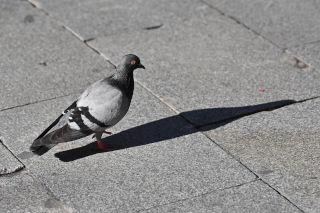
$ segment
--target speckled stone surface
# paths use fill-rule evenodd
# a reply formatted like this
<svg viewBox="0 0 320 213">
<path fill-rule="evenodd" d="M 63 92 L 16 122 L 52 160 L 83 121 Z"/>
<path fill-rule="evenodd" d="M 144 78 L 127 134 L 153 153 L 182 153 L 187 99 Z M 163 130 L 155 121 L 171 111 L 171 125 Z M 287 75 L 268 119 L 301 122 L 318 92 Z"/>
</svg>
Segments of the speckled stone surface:
<svg viewBox="0 0 320 213">
<path fill-rule="evenodd" d="M 135 212 L 139 211 L 164 212 L 320 212 L 319 143 L 319 82 L 320 76 L 318 59 L 319 17 L 319 3 L 315 0 L 306 1 L 290 0 L 261 1 L 167 0 L 116 0 L 58 0 L 0 0 L 0 171 L 0 212 Z M 90 137 L 58 145 L 41 157 L 34 156 L 29 150 L 30 144 L 63 110 L 71 104 L 88 85 L 113 73 L 114 69 L 110 62 L 117 64 L 122 56 L 129 53 L 137 54 L 147 69 L 135 71 L 135 91 L 131 107 L 125 118 L 110 130 L 113 134 L 102 141 L 113 146 L 113 151 L 105 152 L 97 150 L 95 141 Z M 311 98 L 315 99 L 298 103 Z"/>
<path fill-rule="evenodd" d="M 88 43 L 113 61 L 119 61 L 119 53 L 133 52 L 140 56 L 146 68 L 145 72 L 136 72 L 136 79 L 166 103 L 181 113 L 186 111 L 201 110 L 207 111 L 201 116 L 186 116 L 193 124 L 200 125 L 215 122 L 270 108 L 288 103 L 290 99 L 299 100 L 319 95 L 319 85 L 320 73 L 313 70 L 300 69 L 289 64 L 293 60 L 278 48 L 248 30 L 242 26 L 224 16 L 214 14 L 199 18 L 188 19 L 182 23 L 172 23 L 151 31 L 142 31 L 110 36 L 100 37 Z"/>
<path fill-rule="evenodd" d="M 24 165 L 21 163 L 19 161 L 2 143 L 0 139 L 0 176 L 6 174 L 12 173 L 13 172 L 18 171 L 24 168 Z"/>
<path fill-rule="evenodd" d="M 152 29 L 173 22 L 180 22 L 194 16 L 200 16 L 206 13 L 213 13 L 206 4 L 200 1 L 188 0 L 181 1 L 177 0 L 164 0 L 160 1 L 154 0 L 134 0 L 130 1 L 122 0 L 90 0 L 92 1 L 80 0 L 75 1 L 71 0 L 62 0 L 58 1 L 44 0 L 32 0 L 38 7 L 43 9 L 68 27 L 83 40 L 95 38 L 104 35 L 111 35 L 124 33 L 146 29 Z"/>
<path fill-rule="evenodd" d="M 4 130 L 3 141 L 22 161 L 33 175 L 46 185 L 51 192 L 60 200 L 77 211 L 91 211 L 100 212 L 107 208 L 110 211 L 137 211 L 202 194 L 212 190 L 221 189 L 252 181 L 256 178 L 252 173 L 180 117 L 176 115 L 163 104 L 137 84 L 129 114 L 117 125 L 111 129 L 114 135 L 107 137 L 104 142 L 114 145 L 114 151 L 101 153 L 96 148 L 96 143 L 89 137 L 76 141 L 59 145 L 41 157 L 32 156 L 28 149 L 31 143 L 56 116 L 74 100 L 76 96 L 71 96 L 43 102 L 23 107 L 0 112 L 0 120 L 7 121 L 0 124 L 0 129 Z M 18 132 L 10 128 L 10 126 L 15 126 Z"/>
<path fill-rule="evenodd" d="M 319 40 L 320 28 L 320 16 L 319 12 L 320 8 L 320 2 L 316 0 L 303 1 L 297 0 L 257 0 L 253 1 L 249 0 L 241 0 L 237 1 L 229 0 L 204 0 L 209 4 L 218 9 L 229 16 L 234 18 L 244 24 L 252 30 L 258 33 L 283 48 L 286 48 L 301 44 Z"/>
<path fill-rule="evenodd" d="M 250 169 L 261 177 L 282 194 L 306 212 L 318 212 L 320 208 L 320 166 L 319 155 L 320 145 L 319 116 L 320 102 L 319 98 L 314 100 L 289 106 L 270 112 L 265 112 L 243 118 L 227 123 L 222 123 L 219 127 L 211 126 L 204 127 L 205 132 L 209 137 L 236 157 Z"/>
<path fill-rule="evenodd" d="M 28 172 L 23 171 L 16 174 L 9 175 L 0 177 L 0 202 L 1 212 L 6 213 L 40 212 L 61 213 L 69 213 L 73 210 L 63 204 L 48 191 L 44 185 L 40 182 L 34 179 Z"/>
<path fill-rule="evenodd" d="M 158 213 L 167 212 L 235 212 L 239 213 L 241 212 L 245 213 L 250 212 L 268 213 L 279 212 L 301 212 L 300 210 L 290 203 L 271 188 L 261 181 L 256 181 L 241 186 L 229 188 L 224 190 L 214 191 L 203 195 L 177 202 L 149 209 L 142 212 L 160 212 Z"/>
<path fill-rule="evenodd" d="M 93 82 L 103 77 L 111 74 L 113 70 L 110 64 L 67 31 L 61 26 L 37 9 L 32 7 L 27 1 L 19 1 L 3 0 L 0 5 L 0 47 L 1 51 L 0 58 L 0 110 L 62 96 L 80 91 Z"/>
</svg>

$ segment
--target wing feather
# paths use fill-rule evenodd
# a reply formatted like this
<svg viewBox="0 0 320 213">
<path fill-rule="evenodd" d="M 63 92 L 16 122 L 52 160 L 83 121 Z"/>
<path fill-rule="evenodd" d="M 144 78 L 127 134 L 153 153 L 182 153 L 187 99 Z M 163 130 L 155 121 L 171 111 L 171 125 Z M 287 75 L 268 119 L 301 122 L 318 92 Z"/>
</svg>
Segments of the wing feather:
<svg viewBox="0 0 320 213">
<path fill-rule="evenodd" d="M 39 135 L 36 139 L 36 140 L 41 138 L 45 136 L 47 134 L 51 132 L 52 132 L 53 129 L 56 129 L 55 126 L 60 123 L 61 126 L 61 121 L 64 116 L 65 115 L 70 111 L 75 108 L 76 108 L 77 101 L 74 101 L 60 116 Z"/>
<path fill-rule="evenodd" d="M 79 123 L 79 117 L 81 120 L 81 115 L 77 107 L 77 101 L 75 101 L 47 128 L 34 140 L 30 148 L 30 150 L 36 154 L 41 155 L 43 154 L 59 143 L 64 142 L 75 140 L 86 136 L 93 133 L 93 132 L 84 125 L 83 125 L 81 130 L 72 129 L 69 124 L 69 119 L 70 115 L 73 120 L 77 120 Z"/>
</svg>

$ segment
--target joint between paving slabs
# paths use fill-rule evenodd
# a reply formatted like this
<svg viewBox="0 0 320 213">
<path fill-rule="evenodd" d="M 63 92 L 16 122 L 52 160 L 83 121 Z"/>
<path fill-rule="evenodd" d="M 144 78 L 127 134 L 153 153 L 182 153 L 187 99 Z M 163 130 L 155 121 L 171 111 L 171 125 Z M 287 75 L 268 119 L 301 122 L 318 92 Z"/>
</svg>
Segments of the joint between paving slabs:
<svg viewBox="0 0 320 213">
<path fill-rule="evenodd" d="M 234 17 L 229 15 L 228 15 L 219 9 L 208 3 L 203 0 L 200 1 L 204 3 L 204 4 L 220 13 L 220 14 L 229 18 L 235 21 L 236 23 L 241 25 L 258 36 L 269 42 L 275 46 L 283 50 L 283 52 L 289 54 L 293 56 L 296 63 L 292 65 L 298 68 L 302 69 L 310 67 L 311 66 L 304 62 L 300 59 L 292 54 L 286 49 L 284 49 L 280 47 L 276 44 L 271 41 L 252 29 Z M 81 41 L 88 47 L 96 53 L 101 56 L 110 64 L 116 69 L 116 65 L 104 54 L 89 44 L 88 42 L 94 40 L 95 38 L 84 39 L 70 28 L 57 20 L 56 19 L 57 24 L 58 24 L 64 28 L 65 30 L 69 32 L 74 36 Z M 174 107 L 167 103 L 159 96 L 154 93 L 140 82 L 136 80 L 137 83 L 145 89 L 151 94 L 158 99 L 167 106 L 174 112 L 179 115 L 179 111 L 174 108 Z M 39 9 L 49 16 L 49 13 L 40 8 L 40 4 L 37 2 L 33 0 L 24 0 L 29 2 L 32 6 Z M 233 119 L 242 117 L 261 112 L 262 111 L 255 111 L 257 112 L 250 113 L 227 119 L 225 120 L 231 120 Z M 147 30 L 152 30 L 157 29 L 163 26 L 163 24 L 159 24 L 161 25 L 157 25 L 149 27 L 143 28 Z M 210 125 L 208 124 L 198 126 L 194 124 L 190 121 L 187 121 L 197 128 L 199 128 L 203 126 Z M 280 106 L 270 110 L 261 110 L 264 111 L 269 111 L 280 108 L 281 107 L 289 105 L 290 104 L 287 104 Z M 225 121 L 224 119 L 223 121 L 219 121 L 219 123 Z M 300 103 L 298 102 L 300 101 L 296 102 L 294 103 Z M 212 123 L 210 124 L 214 124 L 216 123 Z"/>
<path fill-rule="evenodd" d="M 208 3 L 204 0 L 199 0 L 210 8 L 216 11 L 221 14 L 221 15 L 226 17 L 232 20 L 243 27 L 252 32 L 256 35 L 269 42 L 270 43 L 283 51 L 285 50 L 282 48 L 277 44 L 267 38 L 262 35 L 245 24 L 243 23 L 235 17 L 231 15 L 227 14 L 220 9 L 216 7 L 209 3 Z"/>
<path fill-rule="evenodd" d="M 23 166 L 19 167 L 13 171 L 8 173 L 0 175 L 0 176 L 4 176 L 12 174 L 17 173 L 25 169 L 26 167 L 22 161 L 20 161 L 20 159 L 10 150 L 6 144 L 5 145 L 3 141 L 4 141 L 0 136 L 0 142 L 6 150 L 8 150 L 11 154 L 11 155 Z"/>
<path fill-rule="evenodd" d="M 45 9 L 41 8 L 40 3 L 34 0 L 21 0 L 27 2 L 33 7 L 37 9 L 43 13 L 45 15 L 49 17 L 54 21 L 56 22 L 56 24 L 64 29 L 68 32 L 69 32 L 78 39 L 83 42 L 86 41 L 80 35 L 75 32 L 70 28 L 66 25 L 62 23 L 62 22 L 58 20 L 54 17 L 49 14 Z"/>
<path fill-rule="evenodd" d="M 320 43 L 320 40 L 314 40 L 316 41 L 311 41 L 302 43 L 295 45 L 293 45 L 287 48 L 293 48 L 297 47 L 311 44 L 315 44 Z"/>
<path fill-rule="evenodd" d="M 310 68 L 311 66 L 307 63 L 305 62 L 297 56 L 293 54 L 286 48 L 282 48 L 278 45 L 272 41 L 268 39 L 245 24 L 236 18 L 223 12 L 223 11 L 216 7 L 208 3 L 204 0 L 201 0 L 202 3 L 206 5 L 210 8 L 216 11 L 222 15 L 234 21 L 238 24 L 242 26 L 273 45 L 278 48 L 282 50 L 282 52 L 289 55 L 293 57 L 293 61 L 289 64 L 297 68 L 302 69 Z M 87 43 L 97 38 L 90 38 L 86 39 L 82 38 L 79 34 L 74 31 L 69 27 L 53 17 L 46 11 L 40 7 L 40 3 L 34 0 L 23 0 L 21 1 L 26 1 L 30 3 L 33 7 L 38 9 L 44 13 L 45 15 L 49 16 L 56 21 L 56 23 L 74 36 L 81 41 L 85 43 L 85 45 L 95 52 L 96 53 L 101 56 L 106 60 L 115 68 L 116 66 L 108 57 L 98 50 Z M 163 24 L 152 26 L 143 28 L 146 30 L 154 30 L 163 27 Z M 320 40 L 311 42 L 309 43 L 315 43 L 320 42 Z"/>
<path fill-rule="evenodd" d="M 71 29 L 71 28 L 64 24 L 60 21 L 53 17 L 46 11 L 42 8 L 40 7 L 40 3 L 34 0 L 23 0 L 21 1 L 26 1 L 30 3 L 33 7 L 38 9 L 51 18 L 60 26 L 70 33 L 75 37 L 82 42 L 88 47 L 96 53 L 101 56 L 115 68 L 116 66 L 115 64 L 111 62 L 111 61 L 108 57 L 98 50 L 87 43 L 95 39 L 94 37 L 92 38 L 85 39 L 80 35 Z M 162 27 L 164 25 L 162 24 L 158 24 L 160 25 L 148 26 L 150 27 L 145 27 L 144 30 L 154 30 Z"/>
<path fill-rule="evenodd" d="M 197 127 L 196 125 L 180 114 L 179 113 L 176 109 L 168 104 L 155 94 L 146 87 L 139 82 L 137 81 L 140 85 L 148 91 L 154 96 L 159 99 L 163 103 L 169 107 L 178 115 L 183 118 L 186 122 L 190 124 L 211 141 L 221 149 L 224 151 L 239 163 L 249 171 L 256 176 L 256 178 L 248 183 L 260 180 L 271 188 L 275 191 L 282 197 L 302 212 L 305 212 L 301 209 L 280 192 L 271 186 L 257 174 L 247 166 L 243 163 L 242 163 L 240 159 L 236 158 L 234 155 L 224 148 L 217 143 L 211 138 L 206 134 L 200 130 L 200 126 Z M 318 97 L 314 97 L 298 101 L 296 101 L 279 106 L 254 112 L 249 114 L 242 115 L 236 118 L 238 118 L 245 117 L 254 114 L 265 111 L 271 111 L 290 105 L 303 102 L 314 99 L 319 98 L 320 96 L 316 96 Z M 244 184 L 240 184 L 236 186 L 229 187 L 229 188 L 238 187 L 243 185 L 246 184 L 245 182 Z M 233 117 L 225 120 L 223 121 L 235 119 L 235 117 Z M 152 208 L 159 207 L 157 206 L 153 207 L 149 208 L 151 209 Z M 203 125 L 207 127 L 208 124 Z M 186 200 L 191 198 L 187 198 L 184 200 Z M 174 201 L 176 202 L 171 202 L 174 203 L 179 201 Z M 166 205 L 171 203 L 166 203 L 168 204 L 163 204 Z M 149 209 L 144 209 L 147 210 Z M 143 211 L 145 210 L 140 210 Z"/>
<path fill-rule="evenodd" d="M 200 125 L 202 126 L 197 126 L 181 115 L 180 115 L 178 110 L 177 110 L 172 106 L 164 101 L 161 97 L 155 94 L 149 89 L 140 82 L 136 81 L 137 83 L 158 99 L 167 106 L 174 112 L 182 117 L 186 121 L 197 129 L 201 133 L 205 135 L 208 139 L 212 141 L 217 145 L 223 150 L 230 155 L 235 159 L 242 165 L 254 174 L 255 174 L 257 178 L 261 178 L 260 177 L 243 164 L 230 153 L 226 150 L 221 147 L 205 134 L 198 129 L 201 127 L 206 126 L 211 124 Z M 240 21 L 234 17 L 227 14 L 210 4 L 209 4 L 203 0 L 200 1 L 218 12 L 222 15 L 225 16 L 239 24 L 263 39 L 267 41 L 283 51 L 284 53 L 288 53 L 287 49 L 282 48 L 275 43 L 266 38 Z M 84 43 L 92 50 L 101 56 L 106 60 L 112 65 L 116 67 L 107 56 L 88 44 L 88 42 L 93 40 L 96 38 L 84 39 L 67 26 L 63 24 L 58 20 L 54 19 L 57 23 L 57 24 L 61 26 L 73 35 L 78 39 Z M 296 103 L 300 103 L 309 100 L 314 99 L 319 97 L 314 97 L 316 98 L 311 98 L 289 104 L 287 104 L 271 109 L 263 110 L 231 118 L 224 120 L 224 121 L 247 116 L 264 111 L 270 111 L 289 105 Z M 39 3 L 33 0 L 24 0 L 29 2 L 32 6 L 42 11 L 45 15 L 50 16 L 50 14 L 41 8 Z M 143 28 L 146 30 L 150 30 L 157 29 L 163 26 L 163 24 L 155 26 Z M 285 197 L 287 200 L 294 205 L 292 202 Z M 275 190 L 282 196 L 284 197 L 281 193 Z M 54 98 L 48 99 L 49 100 L 56 99 Z M 297 60 L 302 61 L 296 57 Z M 218 122 L 223 122 L 222 120 Z M 301 209 L 297 207 L 299 209 L 302 211 Z M 302 62 L 305 64 L 307 63 Z M 29 103 L 32 104 L 34 103 Z M 28 105 L 30 104 L 25 104 Z M 21 105 L 24 106 L 26 105 Z"/>
<path fill-rule="evenodd" d="M 302 69 L 309 68 L 311 67 L 310 64 L 304 61 L 296 55 L 290 52 L 286 47 L 284 48 L 280 46 L 276 43 L 264 36 L 258 32 L 251 28 L 247 25 L 239 20 L 235 17 L 231 15 L 227 14 L 218 8 L 209 3 L 208 3 L 204 0 L 199 0 L 203 3 L 207 5 L 207 6 L 221 14 L 221 15 L 226 17 L 234 21 L 238 24 L 250 31 L 256 35 L 260 37 L 264 40 L 268 42 L 278 48 L 284 53 L 289 55 L 293 57 L 293 59 L 297 62 L 294 64 L 290 64 L 293 66 Z M 318 40 L 316 41 L 310 42 L 311 44 L 320 42 L 320 40 Z"/>
<path fill-rule="evenodd" d="M 239 187 L 246 184 L 259 180 L 263 181 L 266 184 L 274 190 L 281 196 L 285 198 L 286 200 L 297 208 L 302 212 L 304 212 L 303 211 L 278 191 L 272 187 L 267 183 L 263 180 L 254 172 L 245 165 L 238 159 L 229 152 L 216 143 L 204 133 L 199 130 L 199 125 L 198 127 L 180 114 L 178 110 L 177 110 L 172 106 L 164 101 L 161 97 L 152 92 L 152 91 L 137 80 L 135 81 L 148 92 L 167 106 L 175 113 L 181 117 L 188 123 L 190 124 L 200 132 L 200 133 L 205 135 L 208 139 L 214 143 L 242 165 L 243 166 L 256 176 L 257 177 L 253 180 L 249 182 L 240 184 L 235 186 L 228 187 L 223 189 L 220 190 L 222 190 L 230 188 Z M 239 118 L 264 111 L 272 111 L 279 108 L 296 103 L 301 103 L 305 101 L 315 99 L 320 97 L 318 96 L 299 101 L 295 101 L 294 103 L 287 104 L 276 107 L 275 107 L 268 109 L 262 110 L 252 113 L 239 116 Z M 87 41 L 84 41 L 85 44 L 95 52 L 105 58 L 109 63 L 115 67 L 116 67 L 114 63 L 112 63 L 110 59 L 96 49 L 87 44 Z M 226 120 L 231 120 L 236 118 L 234 117 L 232 118 Z M 184 200 L 178 200 L 180 201 L 171 202 L 173 203 L 178 202 Z M 155 206 L 150 208 L 149 209 L 151 209 L 159 206 Z M 183 199 L 185 200 L 193 198 L 193 197 L 189 198 Z M 206 194 L 208 193 L 203 194 L 197 196 L 201 196 Z M 162 204 L 164 205 L 171 204 L 169 203 L 165 203 L 167 204 Z M 141 210 L 139 211 L 149 210 L 147 209 L 143 209 L 145 210 Z M 89 41 L 94 39 L 94 38 L 89 40 Z M 205 124 L 205 126 L 207 125 L 209 124 Z M 212 192 L 207 192 L 210 193 Z"/>
<path fill-rule="evenodd" d="M 1 109 L 0 108 L 0 112 L 1 112 L 13 109 L 22 107 L 35 104 L 43 102 L 52 100 L 61 98 L 69 96 L 73 94 L 75 94 L 78 92 L 72 92 L 74 93 L 65 94 L 67 95 L 58 96 L 46 99 L 39 100 L 23 104 L 14 106 Z"/>
<path fill-rule="evenodd" d="M 257 174 L 247 166 L 238 158 L 231 153 L 226 149 L 217 143 L 211 138 L 207 135 L 208 134 L 203 133 L 206 137 L 219 147 L 228 154 L 234 159 L 237 161 L 249 171 L 256 176 L 256 179 L 254 180 L 260 180 L 272 189 L 277 193 L 291 204 L 301 211 L 301 212 L 305 212 L 300 208 L 287 197 L 279 191 L 273 187 L 265 180 Z"/>
<path fill-rule="evenodd" d="M 263 183 L 264 183 L 272 189 L 282 197 L 295 207 L 299 210 L 304 213 L 305 212 L 292 201 L 278 190 L 272 186 L 266 181 L 261 178 L 260 178 Z"/>
<path fill-rule="evenodd" d="M 286 106 L 296 104 L 305 102 L 311 100 L 315 99 L 320 98 L 320 96 L 316 96 L 318 97 L 314 97 L 306 99 L 305 99 L 284 105 L 275 107 L 268 109 L 261 110 L 256 112 L 242 115 L 235 117 L 212 123 L 213 124 L 206 124 L 197 126 L 183 116 L 181 116 L 184 120 L 190 124 L 195 128 L 201 133 L 204 135 L 211 141 L 219 147 L 237 161 L 251 172 L 258 178 L 262 178 L 259 175 L 254 172 L 244 164 L 242 163 L 240 159 L 235 156 L 226 149 L 217 143 L 210 137 L 204 132 L 200 130 L 203 128 L 203 127 L 221 123 L 232 120 L 248 116 L 262 112 L 267 112 L 275 110 Z"/>
<path fill-rule="evenodd" d="M 210 191 L 200 194 L 189 197 L 166 203 L 159 205 L 154 206 L 144 209 L 139 210 L 136 212 L 140 212 L 150 210 L 154 208 L 155 208 L 172 204 L 180 202 L 203 196 L 220 191 L 227 190 L 232 188 L 236 188 L 255 182 L 260 180 L 262 179 L 256 178 L 255 179 L 250 181 L 239 184 L 232 186 L 219 189 L 210 190 Z"/>
</svg>

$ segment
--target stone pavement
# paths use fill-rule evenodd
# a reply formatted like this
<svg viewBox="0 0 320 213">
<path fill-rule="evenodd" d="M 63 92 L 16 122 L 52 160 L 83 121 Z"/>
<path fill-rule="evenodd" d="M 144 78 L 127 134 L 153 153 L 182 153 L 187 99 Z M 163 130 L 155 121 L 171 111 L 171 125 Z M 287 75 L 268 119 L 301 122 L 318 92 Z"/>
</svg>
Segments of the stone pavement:
<svg viewBox="0 0 320 213">
<path fill-rule="evenodd" d="M 320 101 L 319 97 L 320 63 L 320 2 L 316 0 L 303 1 L 295 0 L 185 0 L 136 0 L 132 1 L 120 0 L 59 0 L 0 0 L 0 204 L 1 212 L 320 212 Z M 57 146 L 41 157 L 33 156 L 27 149 L 40 132 L 90 84 L 112 73 L 121 56 L 128 53 L 137 54 L 147 69 L 135 71 L 135 91 L 131 107 L 125 118 L 111 130 L 114 134 L 103 139 L 115 147 L 112 152 L 96 152 L 94 140 L 89 137 Z"/>
</svg>

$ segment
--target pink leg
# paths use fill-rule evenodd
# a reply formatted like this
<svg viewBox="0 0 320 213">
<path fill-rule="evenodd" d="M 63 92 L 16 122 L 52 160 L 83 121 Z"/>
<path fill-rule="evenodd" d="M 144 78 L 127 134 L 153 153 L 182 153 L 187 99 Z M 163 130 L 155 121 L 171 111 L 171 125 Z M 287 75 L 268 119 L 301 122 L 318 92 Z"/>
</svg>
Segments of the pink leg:
<svg viewBox="0 0 320 213">
<path fill-rule="evenodd" d="M 106 131 L 103 132 L 110 135 L 113 133 Z M 97 137 L 96 136 L 95 133 L 92 137 L 93 138 Z"/>
</svg>

